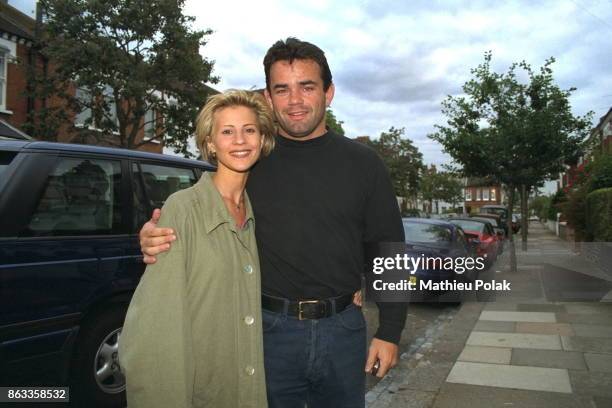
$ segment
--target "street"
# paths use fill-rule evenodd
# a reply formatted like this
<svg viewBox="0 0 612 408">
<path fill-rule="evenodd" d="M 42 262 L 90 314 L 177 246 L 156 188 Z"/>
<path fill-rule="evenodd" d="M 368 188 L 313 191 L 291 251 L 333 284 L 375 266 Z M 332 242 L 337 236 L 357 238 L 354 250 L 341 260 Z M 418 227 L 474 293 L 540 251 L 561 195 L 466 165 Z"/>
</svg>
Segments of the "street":
<svg viewBox="0 0 612 408">
<path fill-rule="evenodd" d="M 508 250 L 492 269 L 496 280 L 506 279 L 512 283 L 512 291 L 499 293 L 491 302 L 465 302 L 459 307 L 441 304 L 411 304 L 400 350 L 401 358 L 397 367 L 382 381 L 368 380 L 367 408 L 445 407 L 590 407 L 603 408 L 612 406 L 612 304 L 609 300 L 612 289 L 612 274 L 573 251 L 572 245 L 558 238 L 541 224 L 536 222 L 530 225 L 529 252 L 522 252 L 517 244 L 518 271 L 514 274 L 508 269 Z M 366 316 L 370 327 L 375 324 L 375 305 L 366 304 Z"/>
</svg>

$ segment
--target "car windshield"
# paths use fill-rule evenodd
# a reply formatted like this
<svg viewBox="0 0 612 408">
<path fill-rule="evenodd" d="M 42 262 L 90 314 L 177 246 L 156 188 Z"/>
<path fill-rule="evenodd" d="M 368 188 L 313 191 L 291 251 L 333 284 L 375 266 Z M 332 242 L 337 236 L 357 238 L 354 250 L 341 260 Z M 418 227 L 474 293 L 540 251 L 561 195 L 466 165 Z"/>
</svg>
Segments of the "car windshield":
<svg viewBox="0 0 612 408">
<path fill-rule="evenodd" d="M 454 220 L 449 221 L 456 225 L 460 226 L 462 229 L 471 231 L 475 231 L 481 233 L 485 232 L 485 224 L 481 222 L 469 220 L 458 220 L 454 219 Z"/>
<path fill-rule="evenodd" d="M 487 214 L 491 214 L 498 215 L 502 217 L 506 214 L 506 209 L 500 208 L 480 208 L 480 213 Z"/>
<path fill-rule="evenodd" d="M 479 217 L 474 217 L 475 220 L 487 221 L 488 222 L 494 227 L 499 227 L 497 220 L 493 218 Z"/>
<path fill-rule="evenodd" d="M 452 236 L 451 230 L 445 226 L 411 222 L 403 222 L 407 242 L 431 243 L 442 244 L 450 243 Z"/>
</svg>

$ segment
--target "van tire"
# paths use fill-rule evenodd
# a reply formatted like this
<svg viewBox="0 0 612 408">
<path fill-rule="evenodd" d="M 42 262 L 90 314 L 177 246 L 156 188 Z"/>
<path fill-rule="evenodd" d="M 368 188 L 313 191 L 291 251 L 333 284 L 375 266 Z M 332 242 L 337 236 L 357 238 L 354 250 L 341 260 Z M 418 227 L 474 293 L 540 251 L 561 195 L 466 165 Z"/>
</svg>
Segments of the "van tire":
<svg viewBox="0 0 612 408">
<path fill-rule="evenodd" d="M 71 376 L 70 398 L 73 406 L 117 408 L 126 406 L 125 385 L 125 380 L 121 373 L 117 355 L 118 351 L 118 340 L 127 310 L 127 304 L 108 304 L 86 320 L 80 330 L 73 358 Z M 100 372 L 105 366 L 106 368 L 103 372 L 110 375 L 101 374 L 97 375 L 96 371 Z"/>
</svg>

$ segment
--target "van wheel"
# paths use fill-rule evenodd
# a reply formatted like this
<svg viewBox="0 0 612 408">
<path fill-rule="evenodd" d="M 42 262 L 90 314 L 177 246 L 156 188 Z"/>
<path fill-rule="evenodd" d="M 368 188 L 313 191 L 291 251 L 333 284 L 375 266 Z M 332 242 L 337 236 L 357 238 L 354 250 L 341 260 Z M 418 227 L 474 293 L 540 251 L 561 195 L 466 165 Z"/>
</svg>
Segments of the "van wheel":
<svg viewBox="0 0 612 408">
<path fill-rule="evenodd" d="M 89 318 L 81 328 L 76 346 L 72 369 L 71 384 L 71 400 L 76 402 L 76 406 L 99 407 L 125 407 L 126 403 L 125 390 L 125 378 L 121 371 L 118 356 L 118 350 L 122 327 L 127 309 L 127 305 L 113 305 L 108 308 L 97 313 Z"/>
</svg>

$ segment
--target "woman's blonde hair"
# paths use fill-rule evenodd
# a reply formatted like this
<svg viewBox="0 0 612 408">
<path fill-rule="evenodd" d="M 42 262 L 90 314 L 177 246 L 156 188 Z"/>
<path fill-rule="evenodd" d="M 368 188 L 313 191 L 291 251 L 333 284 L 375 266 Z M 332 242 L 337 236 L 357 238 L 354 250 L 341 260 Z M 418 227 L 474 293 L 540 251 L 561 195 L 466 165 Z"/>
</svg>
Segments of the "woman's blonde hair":
<svg viewBox="0 0 612 408">
<path fill-rule="evenodd" d="M 271 109 L 261 94 L 251 91 L 231 89 L 219 94 L 214 95 L 209 97 L 198 115 L 196 122 L 196 143 L 204 159 L 213 163 L 217 160 L 208 149 L 208 145 L 212 140 L 212 136 L 214 128 L 214 114 L 223 108 L 235 106 L 241 106 L 252 109 L 256 116 L 258 129 L 263 139 L 261 155 L 266 156 L 271 152 L 274 146 L 274 140 L 276 130 Z"/>
</svg>

